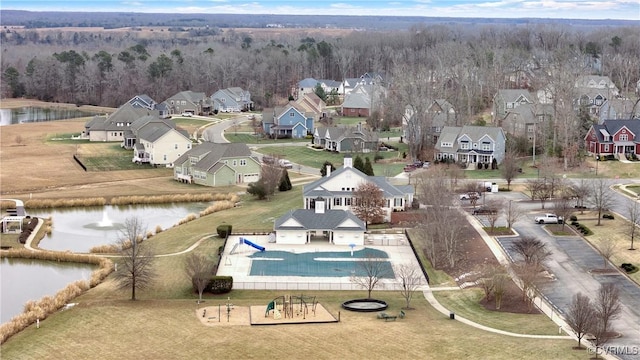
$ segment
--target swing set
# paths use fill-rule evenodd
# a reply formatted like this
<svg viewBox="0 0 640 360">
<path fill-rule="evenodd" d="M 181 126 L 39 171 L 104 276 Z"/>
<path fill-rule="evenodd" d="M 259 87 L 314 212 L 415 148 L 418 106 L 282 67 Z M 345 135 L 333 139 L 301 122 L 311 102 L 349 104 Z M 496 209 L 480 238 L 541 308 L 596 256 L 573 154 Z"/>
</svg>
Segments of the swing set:
<svg viewBox="0 0 640 360">
<path fill-rule="evenodd" d="M 315 296 L 306 296 L 302 294 L 300 296 L 288 295 L 280 296 L 274 299 L 266 306 L 265 317 L 269 317 L 271 311 L 274 319 L 278 320 L 284 316 L 284 318 L 294 318 L 301 315 L 304 320 L 309 312 L 310 309 L 315 317 L 318 302 Z"/>
</svg>

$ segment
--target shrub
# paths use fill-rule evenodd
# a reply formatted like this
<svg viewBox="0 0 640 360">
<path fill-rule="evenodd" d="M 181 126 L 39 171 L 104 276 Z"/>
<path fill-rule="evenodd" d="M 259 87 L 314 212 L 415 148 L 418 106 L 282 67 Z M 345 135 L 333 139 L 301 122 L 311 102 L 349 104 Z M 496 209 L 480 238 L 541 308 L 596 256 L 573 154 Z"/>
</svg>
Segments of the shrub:
<svg viewBox="0 0 640 360">
<path fill-rule="evenodd" d="M 572 222 L 571 220 L 571 225 L 577 227 L 579 224 L 579 222 L 574 220 Z"/>
<path fill-rule="evenodd" d="M 630 263 L 623 263 L 621 266 L 621 267 L 627 274 L 631 274 L 636 272 L 639 270 L 638 267 Z"/>
<path fill-rule="evenodd" d="M 233 282 L 233 278 L 230 276 L 215 276 L 211 278 L 211 279 L 207 287 L 208 291 L 214 294 L 222 294 L 230 292 L 232 290 Z"/>
<path fill-rule="evenodd" d="M 378 154 L 377 153 L 374 157 L 374 163 L 380 160 L 384 159 L 384 157 L 382 155 Z"/>
<path fill-rule="evenodd" d="M 605 219 L 609 219 L 613 220 L 614 218 L 615 217 L 611 214 L 606 213 L 602 215 L 602 218 Z"/>
<path fill-rule="evenodd" d="M 219 225 L 216 230 L 217 230 L 218 236 L 221 238 L 227 238 L 232 232 L 232 225 L 228 224 L 221 224 L 223 225 Z"/>
<path fill-rule="evenodd" d="M 571 221 L 577 221 L 577 216 L 575 215 L 571 215 L 569 219 Z"/>
</svg>

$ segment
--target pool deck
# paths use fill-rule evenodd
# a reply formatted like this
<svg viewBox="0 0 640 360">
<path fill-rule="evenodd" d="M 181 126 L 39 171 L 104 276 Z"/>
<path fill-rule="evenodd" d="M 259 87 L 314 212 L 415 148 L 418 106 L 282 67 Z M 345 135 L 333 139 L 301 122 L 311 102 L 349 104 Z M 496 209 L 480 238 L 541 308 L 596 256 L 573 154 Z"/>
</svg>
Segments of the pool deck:
<svg viewBox="0 0 640 360">
<path fill-rule="evenodd" d="M 259 250 L 246 244 L 240 244 L 232 255 L 231 250 L 239 241 L 240 235 L 234 235 L 229 237 L 224 250 L 218 270 L 217 275 L 222 276 L 232 276 L 234 281 L 234 289 L 269 290 L 362 290 L 362 288 L 352 283 L 349 277 L 266 276 L 250 276 L 252 258 L 248 257 Z M 411 248 L 402 234 L 395 234 L 377 238 L 373 237 L 364 242 L 375 245 L 356 246 L 353 250 L 357 251 L 366 247 L 380 250 L 386 252 L 393 267 L 402 264 L 414 264 L 418 270 L 419 265 Z M 304 245 L 281 245 L 268 242 L 269 236 L 241 236 L 260 246 L 265 247 L 265 251 L 272 251 L 276 250 L 294 253 L 323 252 L 350 252 L 352 247 L 344 245 L 335 245 L 324 242 L 317 241 Z M 397 281 L 384 279 L 376 290 L 398 290 Z M 426 286 L 426 278 L 421 279 Z"/>
</svg>

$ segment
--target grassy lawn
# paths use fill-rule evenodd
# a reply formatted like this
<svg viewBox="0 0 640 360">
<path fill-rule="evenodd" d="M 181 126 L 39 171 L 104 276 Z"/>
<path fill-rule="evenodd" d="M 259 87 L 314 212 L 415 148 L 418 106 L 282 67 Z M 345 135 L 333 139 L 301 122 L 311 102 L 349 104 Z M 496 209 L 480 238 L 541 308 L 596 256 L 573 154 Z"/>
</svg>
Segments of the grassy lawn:
<svg viewBox="0 0 640 360">
<path fill-rule="evenodd" d="M 425 268 L 429 277 L 429 282 L 431 286 L 456 286 L 456 283 L 453 278 L 443 271 L 434 269 L 431 264 L 427 259 L 423 251 L 418 251 L 418 255 L 422 264 L 424 264 Z M 422 231 L 415 229 L 407 229 L 413 244 L 416 249 L 424 249 L 426 245 L 426 238 L 422 235 Z"/>
<path fill-rule="evenodd" d="M 345 154 L 319 150 L 314 150 L 307 147 L 281 146 L 269 146 L 258 149 L 260 153 L 279 156 L 299 164 L 320 169 L 325 161 L 330 161 L 337 168 L 341 167 Z M 406 161 L 400 157 L 404 145 L 406 150 L 406 144 L 399 144 L 399 151 L 378 152 L 385 159 L 374 164 L 373 160 L 374 154 L 372 153 L 364 154 L 350 154 L 354 157 L 358 155 L 362 157 L 369 157 L 372 164 L 375 175 L 394 176 L 401 173 Z"/>
<path fill-rule="evenodd" d="M 311 143 L 311 140 L 303 138 L 304 139 L 266 139 L 255 135 L 252 131 L 246 132 L 235 132 L 231 130 L 227 130 L 224 135 L 226 139 L 230 142 L 235 143 L 258 144 L 271 144 L 294 143 Z"/>
<path fill-rule="evenodd" d="M 99 353 L 101 359 L 144 358 L 166 359 L 185 358 L 202 359 L 222 351 L 224 358 L 252 359 L 300 357 L 301 352 L 316 359 L 354 359 L 423 358 L 425 353 L 440 358 L 538 359 L 542 358 L 585 359 L 585 352 L 572 351 L 573 340 L 546 340 L 513 338 L 490 333 L 450 320 L 430 307 L 422 296 L 417 296 L 412 303 L 414 310 L 406 311 L 406 318 L 395 322 L 383 322 L 370 313 L 358 313 L 341 310 L 340 305 L 345 300 L 363 297 L 364 292 L 305 292 L 305 295 L 315 295 L 321 304 L 337 317 L 339 312 L 341 322 L 330 324 L 267 326 L 203 326 L 195 316 L 196 302 L 192 299 L 126 301 L 124 297 L 120 300 L 101 299 L 90 294 L 109 283 L 105 283 L 78 298 L 79 305 L 69 310 L 59 312 L 42 322 L 39 330 L 32 326 L 2 345 L 2 358 L 21 359 L 70 359 L 93 358 Z M 213 306 L 226 303 L 228 295 L 235 306 L 265 305 L 271 300 L 289 292 L 259 291 L 233 291 L 227 295 L 207 298 L 204 306 Z M 389 314 L 400 311 L 403 302 L 398 294 L 378 291 L 374 296 L 389 302 Z"/>
<path fill-rule="evenodd" d="M 601 219 L 601 226 L 597 226 L 597 213 L 593 212 L 586 212 L 582 215 L 579 212 L 575 213 L 580 223 L 585 225 L 595 234 L 585 237 L 589 242 L 597 248 L 601 245 L 603 239 L 611 239 L 615 244 L 615 250 L 611 259 L 617 268 L 623 263 L 632 263 L 640 268 L 640 235 L 640 229 L 637 230 L 634 246 L 635 250 L 628 250 L 631 244 L 630 237 L 627 232 L 629 228 L 629 222 L 617 215 L 614 220 L 606 219 Z M 629 274 L 629 277 L 640 285 L 640 271 L 633 274 Z M 594 268 L 601 268 L 604 263 L 593 264 Z"/>
<path fill-rule="evenodd" d="M 462 290 L 456 291 L 434 291 L 434 295 L 443 306 L 453 312 L 483 325 L 511 332 L 525 334 L 548 335 L 558 335 L 558 326 L 544 314 L 518 314 L 493 311 L 485 309 L 479 302 L 484 296 L 482 289 L 470 288 Z"/>
<path fill-rule="evenodd" d="M 23 246 L 23 245 L 19 243 L 18 238 L 19 238 L 19 234 L 9 234 L 1 233 L 0 231 L 0 246 L 3 248 L 10 247 L 15 248 L 19 248 Z"/>
</svg>

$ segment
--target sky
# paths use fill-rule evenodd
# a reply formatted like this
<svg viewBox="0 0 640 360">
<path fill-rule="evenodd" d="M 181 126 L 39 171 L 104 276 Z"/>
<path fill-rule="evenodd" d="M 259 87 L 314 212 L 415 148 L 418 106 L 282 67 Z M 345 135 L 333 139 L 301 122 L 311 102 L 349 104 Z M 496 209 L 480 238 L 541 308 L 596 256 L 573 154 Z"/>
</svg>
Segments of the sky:
<svg viewBox="0 0 640 360">
<path fill-rule="evenodd" d="M 245 14 L 337 15 L 411 16 L 444 17 L 526 18 L 604 19 L 640 20 L 640 0 L 409 0 L 301 0 L 295 1 L 261 0 L 253 1 L 239 0 L 51 0 L 0 0 L 0 10 L 58 11 L 111 12 L 178 13 L 200 13 L 217 14 L 222 13 Z"/>
</svg>

